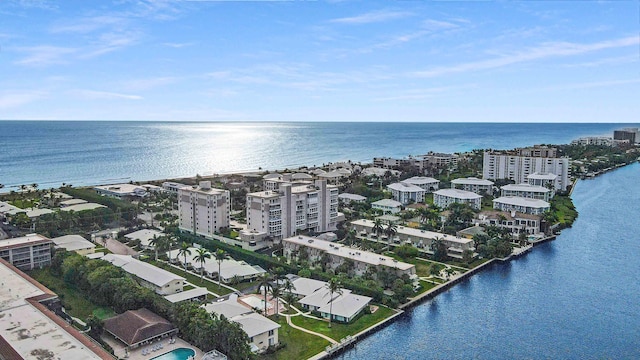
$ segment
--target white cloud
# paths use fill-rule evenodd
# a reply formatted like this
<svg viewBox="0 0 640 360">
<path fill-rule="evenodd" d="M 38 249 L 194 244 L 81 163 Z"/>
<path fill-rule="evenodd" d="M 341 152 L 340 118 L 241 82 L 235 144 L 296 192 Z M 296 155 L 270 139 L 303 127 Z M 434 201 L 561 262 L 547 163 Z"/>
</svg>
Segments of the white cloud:
<svg viewBox="0 0 640 360">
<path fill-rule="evenodd" d="M 195 43 L 193 42 L 177 43 L 173 43 L 169 42 L 167 43 L 163 43 L 163 45 L 168 47 L 175 48 L 180 48 L 187 47 L 195 45 Z"/>
<path fill-rule="evenodd" d="M 180 78 L 176 77 L 153 77 L 155 78 L 137 79 L 129 80 L 123 83 L 124 88 L 134 91 L 145 90 L 167 85 L 180 81 Z"/>
<path fill-rule="evenodd" d="M 636 46 L 640 43 L 637 35 L 624 38 L 609 40 L 588 44 L 584 44 L 565 42 L 556 42 L 546 43 L 536 47 L 528 49 L 512 54 L 501 56 L 496 58 L 466 63 L 450 66 L 437 67 L 429 70 L 415 72 L 411 75 L 421 77 L 434 77 L 456 73 L 470 72 L 482 70 L 493 69 L 520 63 L 555 57 L 571 56 L 608 49 L 632 46 Z"/>
<path fill-rule="evenodd" d="M 5 109 L 17 107 L 31 103 L 42 98 L 45 94 L 42 92 L 13 92 L 9 94 L 0 94 L 0 109 Z"/>
<path fill-rule="evenodd" d="M 394 11 L 374 11 L 351 17 L 337 18 L 329 21 L 333 23 L 350 24 L 364 24 L 384 22 L 403 18 L 414 15 L 410 12 Z"/>
<path fill-rule="evenodd" d="M 86 99 L 115 99 L 136 100 L 140 100 L 144 98 L 138 95 L 124 94 L 111 92 L 99 91 L 82 89 L 74 91 L 77 95 Z"/>
<path fill-rule="evenodd" d="M 59 23 L 51 28 L 49 32 L 56 33 L 88 33 L 106 27 L 123 24 L 126 20 L 120 16 L 104 15 L 102 16 L 96 16 L 70 20 L 64 23 Z"/>
<path fill-rule="evenodd" d="M 18 52 L 28 53 L 28 55 L 24 58 L 15 62 L 17 64 L 31 66 L 44 66 L 54 64 L 59 64 L 68 62 L 68 56 L 69 56 L 77 52 L 77 48 L 62 47 L 46 45 L 39 46 L 16 48 Z"/>
</svg>

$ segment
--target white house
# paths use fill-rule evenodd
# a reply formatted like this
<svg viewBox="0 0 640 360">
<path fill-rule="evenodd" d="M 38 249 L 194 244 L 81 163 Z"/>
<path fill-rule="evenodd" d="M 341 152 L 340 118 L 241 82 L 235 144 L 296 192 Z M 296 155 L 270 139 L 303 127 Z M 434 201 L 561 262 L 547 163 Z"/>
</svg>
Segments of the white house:
<svg viewBox="0 0 640 360">
<path fill-rule="evenodd" d="M 201 306 L 209 313 L 213 313 L 224 316 L 231 321 L 238 323 L 249 337 L 249 342 L 253 352 L 263 351 L 269 346 L 274 346 L 279 343 L 278 332 L 280 325 L 269 319 L 259 314 L 255 313 L 249 308 L 242 305 L 238 302 L 238 298 L 236 294 L 231 294 L 228 298 L 224 298 L 209 304 Z"/>
<path fill-rule="evenodd" d="M 353 202 L 354 203 L 362 203 L 366 202 L 367 198 L 363 196 L 355 194 L 347 193 L 342 193 L 338 195 L 339 200 L 343 203 L 348 204 Z"/>
<path fill-rule="evenodd" d="M 416 176 L 409 178 L 402 181 L 404 183 L 406 183 L 420 187 L 428 193 L 438 190 L 440 181 L 436 179 L 429 177 Z"/>
<path fill-rule="evenodd" d="M 151 246 L 151 241 L 154 236 L 159 238 L 165 235 L 162 232 L 154 229 L 142 229 L 137 231 L 124 235 L 124 237 L 130 240 L 139 240 L 142 247 L 146 249 L 153 250 L 156 248 L 152 245 Z"/>
<path fill-rule="evenodd" d="M 543 200 L 526 198 L 518 197 L 500 197 L 493 200 L 493 208 L 503 211 L 510 211 L 514 210 L 522 213 L 538 215 L 542 214 L 550 209 L 550 204 Z"/>
<path fill-rule="evenodd" d="M 167 295 L 180 292 L 183 290 L 185 278 L 179 276 L 150 264 L 136 259 L 128 255 L 107 254 L 101 259 L 109 262 L 116 266 L 121 268 L 128 273 L 134 275 L 139 281 L 140 285 L 148 288 L 160 295 Z"/>
<path fill-rule="evenodd" d="M 557 175 L 550 173 L 534 173 L 527 176 L 527 183 L 531 185 L 540 186 L 544 187 L 548 189 L 553 189 L 555 190 L 560 188 Z"/>
<path fill-rule="evenodd" d="M 491 194 L 493 189 L 494 182 L 485 179 L 481 179 L 474 177 L 470 177 L 466 178 L 461 178 L 455 179 L 451 181 L 451 188 L 463 190 L 473 192 L 477 194 L 482 194 L 484 193 Z"/>
<path fill-rule="evenodd" d="M 354 294 L 349 289 L 342 289 L 342 294 L 334 293 L 332 294 L 326 286 L 324 286 L 311 294 L 299 300 L 304 309 L 314 311 L 318 311 L 323 318 L 327 319 L 331 316 L 332 321 L 348 323 L 352 320 L 368 305 L 372 298 Z"/>
<path fill-rule="evenodd" d="M 324 254 L 329 254 L 329 259 L 328 268 L 335 269 L 349 259 L 353 262 L 353 267 L 352 271 L 357 275 L 362 276 L 371 268 L 375 268 L 380 271 L 384 270 L 393 272 L 400 276 L 405 274 L 410 276 L 415 274 L 415 265 L 410 264 L 398 261 L 390 257 L 367 251 L 352 248 L 344 245 L 306 236 L 301 235 L 283 239 L 283 255 L 289 260 L 295 259 L 303 251 L 307 252 L 310 264 L 321 260 Z"/>
<path fill-rule="evenodd" d="M 114 184 L 112 185 L 95 186 L 94 188 L 98 194 L 105 196 L 115 197 L 120 199 L 130 197 L 144 197 L 147 193 L 145 188 L 137 185 L 129 184 Z"/>
<path fill-rule="evenodd" d="M 389 214 L 387 213 L 396 214 L 402 210 L 402 204 L 398 201 L 390 199 L 384 199 L 371 203 L 371 208 L 381 210 L 385 214 Z"/>
<path fill-rule="evenodd" d="M 456 203 L 467 204 L 474 209 L 480 210 L 482 197 L 474 192 L 456 189 L 442 189 L 434 192 L 434 198 L 433 196 L 434 204 L 443 209 L 448 208 L 451 204 Z"/>
<path fill-rule="evenodd" d="M 411 244 L 427 254 L 433 254 L 431 248 L 431 244 L 437 239 L 441 240 L 447 247 L 447 252 L 448 256 L 461 259 L 462 255 L 465 250 L 475 250 L 473 240 L 435 232 L 402 226 L 397 226 L 397 234 L 390 240 L 384 236 L 378 236 L 373 231 L 374 221 L 363 219 L 351 221 L 352 226 L 356 229 L 357 233 L 356 237 L 370 241 L 387 243 L 391 242 L 392 245 Z"/>
<path fill-rule="evenodd" d="M 507 228 L 515 236 L 523 232 L 530 235 L 538 234 L 541 229 L 541 216 L 512 211 L 508 212 L 488 211 L 483 211 L 477 215 L 478 223 L 484 225 L 493 225 L 502 228 Z"/>
<path fill-rule="evenodd" d="M 550 201 L 554 194 L 554 192 L 543 186 L 531 185 L 527 183 L 521 184 L 509 184 L 501 187 L 501 196 L 506 197 L 519 197 L 535 199 L 539 199 L 547 201 Z"/>
<path fill-rule="evenodd" d="M 68 251 L 73 251 L 81 255 L 85 255 L 90 254 L 95 252 L 95 244 L 87 240 L 83 237 L 79 235 L 66 235 L 59 237 L 53 238 L 51 239 L 55 245 L 53 245 L 57 248 L 62 248 Z"/>
<path fill-rule="evenodd" d="M 403 182 L 388 184 L 387 188 L 391 191 L 393 199 L 405 205 L 414 202 L 418 203 L 420 202 L 424 202 L 424 199 L 426 192 L 424 189 L 418 186 Z"/>
<path fill-rule="evenodd" d="M 237 261 L 228 257 L 220 262 L 220 278 L 223 283 L 231 283 L 234 279 L 242 280 L 253 279 L 266 271 L 257 265 L 253 266 L 243 261 Z M 217 279 L 219 269 L 217 260 L 213 256 L 202 263 L 196 260 L 197 252 L 195 247 L 188 247 L 190 253 L 186 257 L 186 267 L 192 269 L 199 274 L 202 268 L 204 274 L 208 277 Z M 171 262 L 178 263 L 185 267 L 185 260 L 184 256 L 178 256 L 179 250 L 172 250 L 166 253 Z"/>
</svg>

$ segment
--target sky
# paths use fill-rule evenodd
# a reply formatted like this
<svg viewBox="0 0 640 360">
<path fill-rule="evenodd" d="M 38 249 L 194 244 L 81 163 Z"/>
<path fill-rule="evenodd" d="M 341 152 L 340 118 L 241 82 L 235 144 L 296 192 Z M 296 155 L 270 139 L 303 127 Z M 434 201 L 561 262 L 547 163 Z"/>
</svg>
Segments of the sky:
<svg viewBox="0 0 640 360">
<path fill-rule="evenodd" d="M 553 122 L 640 122 L 640 1 L 205 1 L 120 0 L 116 1 L 92 1 L 0 0 L 0 120 L 160 120 L 183 121 L 294 121 Z"/>
</svg>

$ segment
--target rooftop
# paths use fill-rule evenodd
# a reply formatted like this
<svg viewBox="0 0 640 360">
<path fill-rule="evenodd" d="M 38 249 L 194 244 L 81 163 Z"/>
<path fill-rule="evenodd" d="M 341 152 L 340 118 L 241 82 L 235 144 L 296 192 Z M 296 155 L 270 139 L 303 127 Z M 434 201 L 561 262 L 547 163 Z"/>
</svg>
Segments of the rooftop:
<svg viewBox="0 0 640 360">
<path fill-rule="evenodd" d="M 87 240 L 83 237 L 79 235 L 67 235 L 51 239 L 57 247 L 63 248 L 69 251 L 74 251 L 78 250 L 95 248 L 96 246 L 95 244 Z"/>
<path fill-rule="evenodd" d="M 172 303 L 177 303 L 183 301 L 189 300 L 195 298 L 205 296 L 209 293 L 207 289 L 202 287 L 195 287 L 194 289 L 188 290 L 173 294 L 165 296 L 165 299 Z"/>
<path fill-rule="evenodd" d="M 547 173 L 543 174 L 539 173 L 536 172 L 527 176 L 528 179 L 532 179 L 549 180 L 553 180 L 557 179 L 558 176 L 552 173 Z"/>
<path fill-rule="evenodd" d="M 60 209 L 62 211 L 73 211 L 78 212 L 88 210 L 93 210 L 99 208 L 106 208 L 106 206 L 100 204 L 92 203 L 82 203 L 84 204 L 79 204 L 67 206 Z"/>
<path fill-rule="evenodd" d="M 483 197 L 473 192 L 457 189 L 448 188 L 450 189 L 442 189 L 434 192 L 435 195 L 443 196 L 460 199 L 471 200 L 481 199 Z"/>
<path fill-rule="evenodd" d="M 398 261 L 390 257 L 367 251 L 360 250 L 348 247 L 344 245 L 330 242 L 302 235 L 286 238 L 283 241 L 297 244 L 303 246 L 319 249 L 333 255 L 345 258 L 349 258 L 355 261 L 364 262 L 376 266 L 381 265 L 402 270 L 406 270 L 415 266 L 413 265 Z"/>
<path fill-rule="evenodd" d="M 0 240 L 0 249 L 9 248 L 14 248 L 26 246 L 31 246 L 46 243 L 51 243 L 51 240 L 41 235 L 37 234 L 28 234 L 28 235 L 21 237 Z"/>
<path fill-rule="evenodd" d="M 500 197 L 492 201 L 495 203 L 499 203 L 516 206 L 521 206 L 535 208 L 547 208 L 551 205 L 547 202 L 542 200 L 536 199 L 517 197 L 505 196 L 507 197 Z"/>
<path fill-rule="evenodd" d="M 133 240 L 138 239 L 143 246 L 149 246 L 151 239 L 155 236 L 159 237 L 164 235 L 162 232 L 154 229 L 143 229 L 124 235 L 125 238 Z"/>
<path fill-rule="evenodd" d="M 439 183 L 440 181 L 436 179 L 430 177 L 426 177 L 414 176 L 414 177 L 406 179 L 401 182 L 404 182 L 410 184 L 417 185 L 428 184 Z"/>
<path fill-rule="evenodd" d="M 12 359 L 17 358 L 37 360 L 53 351 L 56 358 L 73 360 L 96 359 L 112 359 L 108 353 L 94 344 L 39 302 L 39 299 L 48 299 L 57 297 L 52 292 L 22 272 L 0 259 L 0 279 L 1 284 L 0 299 L 0 358 Z"/>
<path fill-rule="evenodd" d="M 467 178 L 460 178 L 452 180 L 451 183 L 456 184 L 477 185 L 479 185 L 490 186 L 494 184 L 494 182 L 484 179 L 480 179 L 475 177 L 469 177 Z"/>
<path fill-rule="evenodd" d="M 67 206 L 80 204 L 87 203 L 87 201 L 82 199 L 71 199 L 67 200 L 60 202 L 60 206 L 62 207 Z"/>
<path fill-rule="evenodd" d="M 532 185 L 526 183 L 522 183 L 520 184 L 509 184 L 501 187 L 501 190 L 512 191 L 526 191 L 531 192 L 548 193 L 550 190 L 544 187 L 540 186 Z"/>
<path fill-rule="evenodd" d="M 100 191 L 108 191 L 108 192 L 120 195 L 134 195 L 142 194 L 146 191 L 143 187 L 132 184 L 125 183 L 121 184 L 117 184 L 96 186 L 93 188 Z"/>
<path fill-rule="evenodd" d="M 387 207 L 401 207 L 402 205 L 403 204 L 399 202 L 392 199 L 381 199 L 381 200 L 374 202 L 370 205 L 382 206 Z"/>
<path fill-rule="evenodd" d="M 135 310 L 129 310 L 124 313 L 108 319 L 104 321 L 104 329 L 128 345 L 133 345 L 158 336 L 177 330 L 175 326 L 162 317 L 145 308 Z"/>
<path fill-rule="evenodd" d="M 403 182 L 397 182 L 399 183 L 394 183 L 387 185 L 387 188 L 398 191 L 405 192 L 424 192 L 425 190 L 418 186 L 411 184 Z"/>
<path fill-rule="evenodd" d="M 157 286 L 162 287 L 174 280 L 185 280 L 184 278 L 145 262 L 135 259 L 128 255 L 107 254 L 102 259 L 111 263 L 116 266 L 120 267 L 127 272 Z"/>
<path fill-rule="evenodd" d="M 363 201 L 367 199 L 366 197 L 360 195 L 348 193 L 342 193 L 337 196 L 341 199 L 346 199 L 356 201 Z"/>
<path fill-rule="evenodd" d="M 416 229 L 408 227 L 402 226 L 397 226 L 397 233 L 406 235 L 418 238 L 423 238 L 432 240 L 436 238 L 442 239 L 446 241 L 454 242 L 463 244 L 472 243 L 473 241 L 469 239 L 461 238 L 456 237 L 451 235 L 424 230 Z M 372 228 L 374 223 L 373 221 L 364 219 L 360 219 L 351 222 L 351 224 Z"/>
</svg>

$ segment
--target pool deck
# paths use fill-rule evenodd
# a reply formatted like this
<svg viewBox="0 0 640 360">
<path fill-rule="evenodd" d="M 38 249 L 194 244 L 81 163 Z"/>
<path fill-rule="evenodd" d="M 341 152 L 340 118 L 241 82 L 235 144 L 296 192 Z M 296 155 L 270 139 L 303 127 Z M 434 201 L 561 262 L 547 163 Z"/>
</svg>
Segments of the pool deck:
<svg viewBox="0 0 640 360">
<path fill-rule="evenodd" d="M 186 348 L 193 349 L 196 353 L 196 359 L 200 359 L 203 355 L 203 352 L 199 349 L 185 341 L 179 338 L 175 338 L 176 340 L 174 344 L 169 344 L 169 339 L 167 338 L 155 343 L 147 345 L 128 351 L 128 356 L 126 356 L 125 346 L 120 342 L 110 337 L 108 339 L 105 335 L 103 338 L 114 350 L 116 357 L 120 359 L 124 358 L 134 360 L 149 360 L 169 352 L 178 348 Z M 151 350 L 153 346 L 159 343 L 163 343 L 163 348 L 155 351 L 151 351 L 146 355 L 141 354 L 145 348 Z"/>
</svg>

